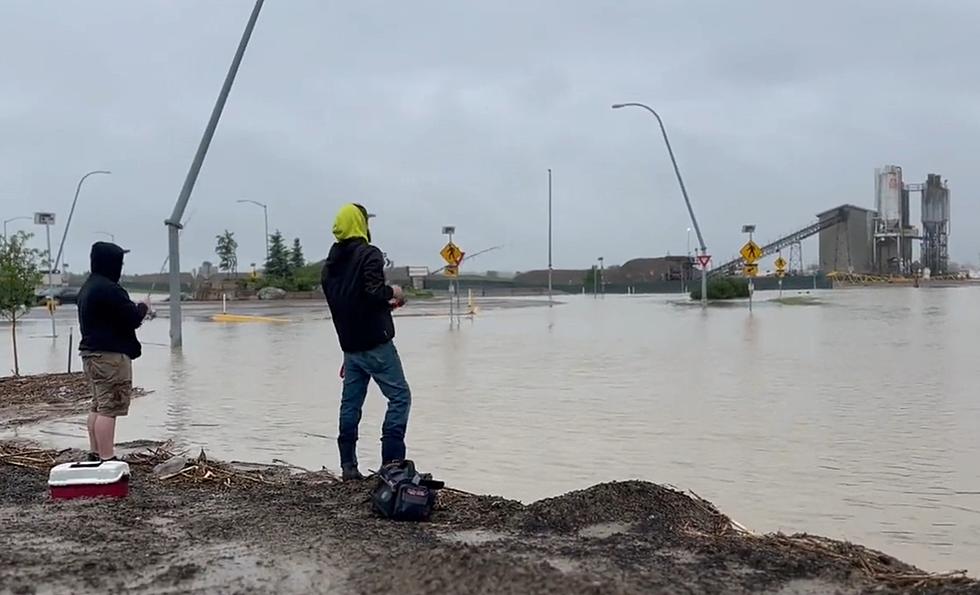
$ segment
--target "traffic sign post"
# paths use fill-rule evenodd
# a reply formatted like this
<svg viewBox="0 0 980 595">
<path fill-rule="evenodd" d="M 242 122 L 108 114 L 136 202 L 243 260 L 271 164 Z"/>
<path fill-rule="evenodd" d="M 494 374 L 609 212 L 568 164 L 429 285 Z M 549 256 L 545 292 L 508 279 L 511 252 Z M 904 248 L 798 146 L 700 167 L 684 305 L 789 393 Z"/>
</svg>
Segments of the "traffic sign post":
<svg viewBox="0 0 980 595">
<path fill-rule="evenodd" d="M 740 254 L 745 263 L 743 270 L 744 275 L 748 278 L 749 308 L 751 314 L 753 306 L 752 302 L 754 290 L 753 278 L 758 274 L 758 262 L 763 255 L 762 249 L 754 242 L 753 237 L 756 227 L 755 225 L 743 225 L 742 232 L 748 234 L 749 238 L 745 245 L 740 249 Z"/>
<path fill-rule="evenodd" d="M 776 270 L 776 274 L 779 279 L 778 283 L 779 285 L 779 296 L 781 300 L 782 294 L 783 278 L 786 273 L 787 262 L 780 254 L 777 258 L 774 264 Z"/>
<path fill-rule="evenodd" d="M 55 224 L 55 214 L 47 212 L 36 212 L 34 215 L 34 223 L 37 225 L 43 225 L 46 231 L 47 253 L 47 266 L 48 286 L 47 307 L 49 312 L 51 323 L 51 338 L 56 338 L 55 306 L 54 305 L 54 288 L 53 271 L 50 229 L 51 225 Z"/>
<path fill-rule="evenodd" d="M 463 250 L 453 243 L 453 236 L 455 232 L 455 226 L 443 226 L 442 233 L 448 237 L 448 242 L 440 251 L 440 255 L 446 263 L 444 270 L 444 274 L 449 280 L 450 324 L 452 326 L 455 316 L 458 324 L 458 304 L 453 302 L 458 302 L 458 284 L 453 281 L 458 278 L 458 269 L 465 256 Z"/>
<path fill-rule="evenodd" d="M 702 269 L 706 269 L 709 265 L 711 260 L 711 256 L 707 254 L 701 254 L 696 257 L 699 265 Z"/>
</svg>

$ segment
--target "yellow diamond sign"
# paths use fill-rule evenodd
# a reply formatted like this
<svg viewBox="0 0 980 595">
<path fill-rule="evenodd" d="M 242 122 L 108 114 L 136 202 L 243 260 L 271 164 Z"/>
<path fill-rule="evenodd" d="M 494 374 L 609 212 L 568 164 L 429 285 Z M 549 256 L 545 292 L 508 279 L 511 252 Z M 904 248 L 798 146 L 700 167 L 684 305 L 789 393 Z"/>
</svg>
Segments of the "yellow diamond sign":
<svg viewBox="0 0 980 595">
<path fill-rule="evenodd" d="M 748 264 L 755 264 L 762 256 L 762 249 L 754 241 L 750 240 L 740 249 L 740 254 L 743 260 Z"/>
<path fill-rule="evenodd" d="M 786 270 L 787 264 L 786 260 L 779 256 L 775 261 L 774 265 L 776 270 L 781 272 Z"/>
<path fill-rule="evenodd" d="M 464 256 L 464 252 L 454 243 L 448 242 L 439 253 L 447 264 L 447 265 L 458 266 L 461 262 Z"/>
</svg>

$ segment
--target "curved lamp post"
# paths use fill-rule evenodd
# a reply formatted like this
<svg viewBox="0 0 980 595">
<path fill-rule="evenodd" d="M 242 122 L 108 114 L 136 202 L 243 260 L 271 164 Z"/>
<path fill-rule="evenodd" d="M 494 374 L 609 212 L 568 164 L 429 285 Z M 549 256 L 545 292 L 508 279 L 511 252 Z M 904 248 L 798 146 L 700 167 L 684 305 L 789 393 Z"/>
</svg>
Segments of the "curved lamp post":
<svg viewBox="0 0 980 595">
<path fill-rule="evenodd" d="M 29 216 L 20 216 L 6 219 L 3 222 L 3 237 L 5 241 L 7 238 L 7 224 L 14 221 L 21 220 L 32 220 L 33 218 Z"/>
<path fill-rule="evenodd" d="M 630 102 L 632 103 L 613 104 L 612 109 L 620 109 L 626 107 L 638 107 L 646 110 L 656 118 L 663 136 L 673 167 L 676 176 L 700 246 L 700 251 L 702 255 L 707 255 L 707 251 L 703 237 L 688 196 L 687 191 L 680 172 L 662 120 L 658 113 L 650 107 L 642 103 Z M 706 266 L 702 266 L 701 284 L 702 288 L 701 297 L 702 306 L 706 306 L 707 302 L 707 273 Z"/>
<path fill-rule="evenodd" d="M 246 199 L 242 199 L 235 202 L 252 204 L 262 208 L 264 212 L 265 240 L 266 262 L 268 262 L 269 256 L 269 239 L 268 216 L 268 205 L 254 200 Z"/>
<path fill-rule="evenodd" d="M 112 172 L 104 170 L 94 170 L 83 175 L 78 182 L 73 200 L 58 251 L 57 256 L 54 262 L 55 266 L 55 271 L 59 271 L 60 269 L 64 246 L 78 199 L 82 185 L 88 177 L 98 174 L 108 175 Z"/>
</svg>

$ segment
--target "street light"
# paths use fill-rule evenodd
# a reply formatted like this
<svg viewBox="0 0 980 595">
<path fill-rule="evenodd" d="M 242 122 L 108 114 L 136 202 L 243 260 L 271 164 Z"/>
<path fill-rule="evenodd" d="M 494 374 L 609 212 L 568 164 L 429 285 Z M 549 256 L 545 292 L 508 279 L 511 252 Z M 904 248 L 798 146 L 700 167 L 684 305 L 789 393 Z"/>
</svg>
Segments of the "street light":
<svg viewBox="0 0 980 595">
<path fill-rule="evenodd" d="M 604 296 L 605 291 L 604 289 L 605 285 L 604 272 L 604 257 L 600 256 L 597 260 L 599 264 L 598 274 L 596 277 L 594 285 L 598 288 L 595 290 L 597 295 L 600 291 Z"/>
<path fill-rule="evenodd" d="M 60 269 L 61 260 L 65 243 L 72 219 L 73 214 L 76 206 L 82 185 L 89 176 L 100 174 L 108 175 L 112 172 L 104 170 L 94 170 L 83 175 L 76 186 L 76 190 L 65 227 L 57 256 L 54 262 L 56 272 Z"/>
<path fill-rule="evenodd" d="M 695 231 L 698 239 L 702 256 L 707 256 L 707 251 L 703 237 L 692 207 L 680 172 L 662 120 L 658 113 L 650 107 L 641 103 L 630 102 L 632 103 L 613 104 L 612 109 L 620 109 L 626 107 L 638 107 L 646 110 L 656 118 L 660 128 L 688 211 Z M 702 287 L 701 298 L 702 306 L 706 308 L 707 302 L 707 265 L 702 265 L 701 285 Z"/>
<path fill-rule="evenodd" d="M 553 263 L 552 240 L 552 170 L 550 167 L 548 170 L 548 287 L 549 307 L 553 307 Z"/>
<path fill-rule="evenodd" d="M 103 235 L 109 238 L 112 243 L 115 243 L 115 235 L 109 232 L 101 231 L 96 231 L 95 234 L 99 235 Z"/>
<path fill-rule="evenodd" d="M 242 199 L 235 202 L 252 204 L 262 208 L 264 213 L 265 235 L 265 240 L 266 262 L 268 262 L 270 252 L 269 247 L 269 238 L 268 215 L 268 206 L 265 204 L 254 200 L 246 199 Z"/>
<path fill-rule="evenodd" d="M 5 241 L 7 238 L 7 224 L 14 221 L 21 220 L 33 220 L 33 217 L 27 216 L 20 216 L 16 217 L 10 218 L 3 221 L 3 237 Z"/>
</svg>

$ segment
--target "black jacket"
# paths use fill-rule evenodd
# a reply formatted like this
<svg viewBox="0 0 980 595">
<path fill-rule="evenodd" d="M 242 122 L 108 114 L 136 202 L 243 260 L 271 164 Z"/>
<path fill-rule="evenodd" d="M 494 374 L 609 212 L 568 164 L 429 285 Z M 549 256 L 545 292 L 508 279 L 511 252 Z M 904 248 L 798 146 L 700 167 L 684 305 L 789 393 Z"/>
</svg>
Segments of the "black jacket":
<svg viewBox="0 0 980 595">
<path fill-rule="evenodd" d="M 91 247 L 91 273 L 79 292 L 77 299 L 81 338 L 78 348 L 82 351 L 99 351 L 125 354 L 133 360 L 141 356 L 141 346 L 135 334 L 149 310 L 145 304 L 135 304 L 119 283 L 125 251 L 114 243 L 98 242 Z"/>
<path fill-rule="evenodd" d="M 384 281 L 384 258 L 381 251 L 364 240 L 355 238 L 342 241 L 334 244 L 322 269 L 321 281 L 342 350 L 347 353 L 366 351 L 390 341 L 396 336 L 389 301 L 393 298 L 393 291 Z"/>
</svg>

